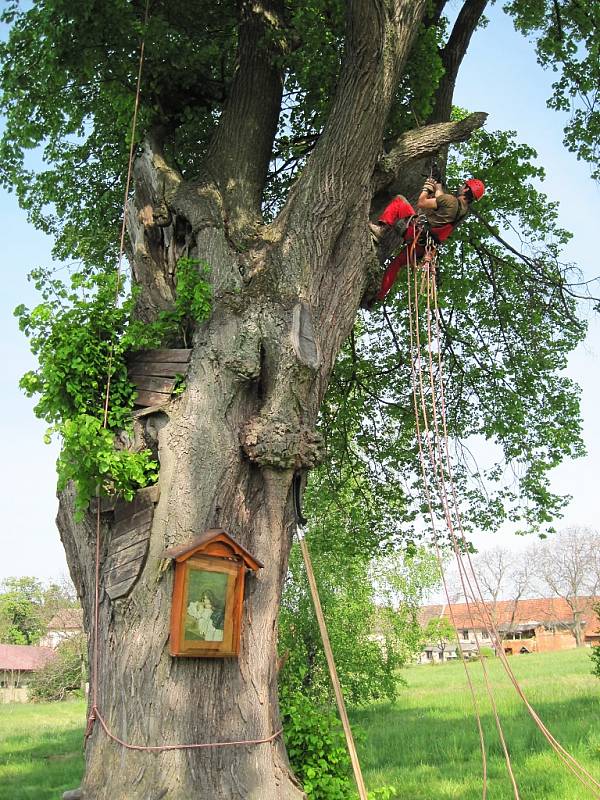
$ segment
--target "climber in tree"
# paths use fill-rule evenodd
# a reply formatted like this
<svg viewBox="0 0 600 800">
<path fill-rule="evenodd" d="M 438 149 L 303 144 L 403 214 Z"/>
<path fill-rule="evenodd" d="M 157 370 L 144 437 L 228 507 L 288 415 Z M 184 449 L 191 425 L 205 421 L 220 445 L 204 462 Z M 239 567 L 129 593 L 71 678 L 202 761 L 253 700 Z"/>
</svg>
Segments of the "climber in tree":
<svg viewBox="0 0 600 800">
<path fill-rule="evenodd" d="M 427 178 L 417 201 L 418 214 L 404 196 L 399 195 L 390 202 L 381 215 L 377 223 L 369 223 L 369 227 L 378 244 L 378 253 L 382 264 L 397 250 L 401 248 L 399 253 L 386 268 L 376 299 L 380 301 L 386 297 L 393 285 L 401 267 L 407 264 L 409 253 L 407 245 L 411 243 L 417 235 L 429 234 L 435 244 L 443 242 L 450 236 L 458 223 L 467 216 L 471 204 L 482 197 L 485 191 L 485 187 L 482 181 L 476 178 L 471 178 L 466 181 L 455 195 L 445 192 L 441 183 L 433 178 Z M 416 258 L 423 257 L 424 249 L 424 239 L 416 244 Z"/>
</svg>

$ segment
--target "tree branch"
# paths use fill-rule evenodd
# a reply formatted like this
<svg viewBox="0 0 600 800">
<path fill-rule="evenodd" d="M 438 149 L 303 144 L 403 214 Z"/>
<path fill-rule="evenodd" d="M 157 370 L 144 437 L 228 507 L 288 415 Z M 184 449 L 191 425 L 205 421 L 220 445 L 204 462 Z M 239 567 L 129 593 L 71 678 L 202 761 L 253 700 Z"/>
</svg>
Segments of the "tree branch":
<svg viewBox="0 0 600 800">
<path fill-rule="evenodd" d="M 348 209 L 358 202 L 369 202 L 368 192 L 377 155 L 381 148 L 384 126 L 399 78 L 426 7 L 426 0 L 348 0 L 346 47 L 336 94 L 326 126 L 288 203 L 298 217 L 305 217 L 307 208 L 311 208 L 319 220 L 324 253 L 331 249 Z"/>
<path fill-rule="evenodd" d="M 472 35 L 480 21 L 489 0 L 466 0 L 456 20 L 449 38 L 440 54 L 445 71 L 437 89 L 434 107 L 428 122 L 442 122 L 450 120 L 455 84 L 459 69 L 468 48 Z"/>
<path fill-rule="evenodd" d="M 409 131 L 401 136 L 389 152 L 382 157 L 377 165 L 374 178 L 376 192 L 380 192 L 397 179 L 402 169 L 408 163 L 435 154 L 439 149 L 452 143 L 464 141 L 469 138 L 473 131 L 483 126 L 487 118 L 487 114 L 483 112 L 475 112 L 462 120 L 455 122 L 445 122 L 432 124 Z"/>
<path fill-rule="evenodd" d="M 230 232 L 242 231 L 259 220 L 261 200 L 280 110 L 283 85 L 281 72 L 275 63 L 274 54 L 281 47 L 282 35 L 280 30 L 283 7 L 282 0 L 265 0 L 259 4 L 246 0 L 241 0 L 238 55 L 239 65 L 217 129 L 209 147 L 205 161 L 207 171 L 221 190 Z"/>
</svg>

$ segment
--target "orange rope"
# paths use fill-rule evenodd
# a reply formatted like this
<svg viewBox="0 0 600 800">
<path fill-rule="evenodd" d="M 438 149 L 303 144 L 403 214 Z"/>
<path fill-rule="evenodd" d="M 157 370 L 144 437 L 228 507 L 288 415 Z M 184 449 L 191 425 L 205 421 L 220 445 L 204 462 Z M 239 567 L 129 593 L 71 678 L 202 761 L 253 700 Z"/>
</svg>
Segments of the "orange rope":
<svg viewBox="0 0 600 800">
<path fill-rule="evenodd" d="M 433 475 L 437 476 L 438 466 L 434 452 L 431 446 L 431 434 L 429 426 L 422 375 L 423 368 L 421 362 L 421 346 L 419 330 L 419 322 L 417 280 L 417 270 L 415 263 L 414 273 L 414 296 L 415 300 L 414 325 L 416 344 L 416 368 L 412 359 L 413 375 L 417 374 L 418 380 L 413 381 L 414 385 L 413 390 L 416 396 L 416 386 L 418 382 L 420 392 L 425 440 L 427 444 Z M 510 758 L 504 737 L 503 732 L 485 666 L 482 661 L 487 692 L 491 702 L 497 727 L 502 744 L 508 770 L 512 780 L 515 799 L 519 797 L 510 762 Z M 472 686 L 458 634 L 457 627 L 444 576 L 444 587 L 452 621 L 455 629 L 458 646 L 468 679 L 469 685 Z M 419 450 L 424 484 L 427 488 L 427 478 L 421 441 L 421 434 L 418 426 Z M 444 574 L 438 539 L 437 532 L 433 524 L 434 538 L 436 553 L 442 576 Z M 450 520 L 445 506 L 443 493 L 439 493 L 444 511 L 446 523 L 450 524 Z M 411 325 L 413 316 L 409 275 L 409 310 Z M 433 520 L 433 511 L 430 494 L 427 489 L 427 496 L 431 520 Z M 484 765 L 484 776 L 488 775 L 485 756 L 485 749 L 482 742 L 482 754 Z M 477 725 L 481 730 L 481 722 L 476 704 Z M 471 610 L 467 600 L 467 607 L 474 628 L 474 622 Z M 483 796 L 486 797 L 486 781 L 484 777 Z M 411 350 L 414 348 L 411 330 Z M 415 417 L 418 425 L 418 409 Z M 476 638 L 476 642 L 479 652 L 479 645 Z"/>
<path fill-rule="evenodd" d="M 448 440 L 443 374 L 443 366 L 441 357 L 439 311 L 437 304 L 437 289 L 433 285 L 434 313 L 436 328 L 439 379 L 441 415 L 443 427 L 443 437 L 449 482 L 453 496 L 456 521 L 461 535 L 462 551 L 465 552 L 476 589 L 477 597 L 468 581 L 480 615 L 483 610 L 484 621 L 493 638 L 502 664 L 518 695 L 524 703 L 528 712 L 542 733 L 561 760 L 580 782 L 597 797 L 599 797 L 600 784 L 552 735 L 526 697 L 514 673 L 502 646 L 500 637 L 483 596 L 467 546 L 467 541 L 459 510 L 458 500 L 452 474 Z M 460 568 L 464 569 L 461 558 Z M 450 534 L 454 539 L 454 529 Z"/>
<path fill-rule="evenodd" d="M 484 623 L 492 635 L 502 664 L 518 694 L 535 723 L 562 761 L 581 783 L 597 797 L 600 785 L 586 769 L 569 754 L 548 730 L 527 699 L 515 676 L 504 652 L 498 632 L 487 607 L 468 552 L 466 536 L 462 525 L 457 494 L 452 475 L 451 462 L 448 442 L 442 360 L 441 356 L 439 312 L 437 305 L 437 290 L 429 272 L 426 277 L 427 286 L 428 338 L 429 369 L 434 427 L 437 455 L 431 444 L 431 432 L 428 425 L 420 357 L 420 345 L 418 327 L 418 303 L 416 312 L 417 348 L 417 360 L 426 438 L 434 475 L 439 478 L 440 499 L 450 534 L 459 569 L 459 573 L 471 621 L 474 622 L 469 601 L 468 585 L 471 597 L 481 616 L 483 610 Z M 432 296 L 436 328 L 438 376 L 443 434 L 440 434 L 437 418 L 436 396 L 432 352 L 433 338 L 431 334 L 431 300 Z M 415 411 L 422 471 L 429 507 L 438 559 L 441 563 L 433 516 L 433 511 L 424 468 L 417 405 Z M 454 530 L 446 488 L 446 472 L 453 500 L 452 506 L 460 534 L 461 548 Z M 491 690 L 487 677 L 487 671 L 481 652 L 479 641 L 475 630 L 476 643 L 489 694 Z M 518 792 L 510 764 L 510 759 L 506 748 L 505 753 L 514 791 Z M 409 304 L 411 331 L 411 352 L 413 347 L 410 275 L 409 277 Z M 461 558 L 465 550 L 473 580 L 473 584 Z M 451 618 L 455 621 L 442 569 L 442 575 Z M 415 366 L 413 361 L 413 391 L 416 396 Z M 414 287 L 417 296 L 417 280 L 415 272 Z M 445 443 L 442 451 L 440 440 Z"/>
<path fill-rule="evenodd" d="M 439 444 L 439 436 L 436 413 L 435 390 L 432 371 L 430 326 L 428 321 L 428 351 L 430 370 L 430 383 L 432 394 L 432 417 L 434 421 L 435 437 L 431 436 L 425 400 L 425 394 L 422 375 L 417 284 L 417 270 L 414 274 L 415 294 L 415 321 L 418 374 L 426 442 L 434 476 L 439 472 L 438 485 L 442 507 L 447 526 L 452 538 L 455 556 L 459 567 L 459 574 L 467 606 L 469 616 L 475 635 L 476 648 L 481 665 L 486 689 L 492 708 L 496 726 L 501 743 L 508 772 L 513 789 L 515 800 L 519 800 L 519 793 L 509 753 L 490 680 L 485 660 L 482 655 L 474 618 L 461 569 L 461 556 L 454 534 L 446 490 L 443 465 L 432 446 L 431 441 L 432 437 L 438 448 Z M 427 292 L 427 301 L 429 305 L 430 264 L 430 259 L 426 273 L 425 280 Z"/>
<path fill-rule="evenodd" d="M 425 465 L 425 459 L 422 446 L 417 393 L 417 383 L 415 361 L 413 357 L 414 349 L 414 337 L 413 318 L 411 298 L 411 285 L 410 262 L 407 266 L 408 288 L 408 301 L 411 357 L 412 392 L 420 463 L 423 485 L 428 507 L 430 520 L 434 537 L 435 550 L 451 620 L 456 636 L 457 647 L 467 680 L 475 712 L 482 759 L 483 785 L 483 800 L 487 798 L 487 759 L 484 734 L 481 719 L 478 700 L 460 643 L 457 625 L 451 603 L 440 550 L 432 502 Z M 414 266 L 416 271 L 416 258 Z"/>
</svg>

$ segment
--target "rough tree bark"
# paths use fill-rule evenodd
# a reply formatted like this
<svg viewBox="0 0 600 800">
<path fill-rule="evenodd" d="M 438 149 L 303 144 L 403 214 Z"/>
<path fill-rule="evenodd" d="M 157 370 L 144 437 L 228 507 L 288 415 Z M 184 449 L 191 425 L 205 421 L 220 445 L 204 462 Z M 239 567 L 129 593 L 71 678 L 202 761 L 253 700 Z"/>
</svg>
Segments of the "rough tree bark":
<svg viewBox="0 0 600 800">
<path fill-rule="evenodd" d="M 348 5 L 346 52 L 328 124 L 276 221 L 266 226 L 260 217 L 260 200 L 279 111 L 283 80 L 262 37 L 277 26 L 281 9 L 278 1 L 241 4 L 239 70 L 207 156 L 204 173 L 188 182 L 164 160 L 159 129 L 149 134 L 135 169 L 135 199 L 127 210 L 134 280 L 141 289 L 137 313 L 146 320 L 172 301 L 174 265 L 183 253 L 209 263 L 214 291 L 213 315 L 196 331 L 185 393 L 140 425 L 139 435 L 157 442 L 160 464 L 160 498 L 154 514 L 148 557 L 131 595 L 113 602 L 101 591 L 99 631 L 98 707 L 114 733 L 130 742 L 147 745 L 266 738 L 280 728 L 276 674 L 277 614 L 294 528 L 291 491 L 294 473 L 306 473 L 319 459 L 319 442 L 315 432 L 316 418 L 339 348 L 350 331 L 375 259 L 366 225 L 373 198 L 413 160 L 466 136 L 484 120 L 477 115 L 461 126 L 441 125 L 410 133 L 381 164 L 383 125 L 402 69 L 426 5 L 426 0 L 352 0 Z M 282 739 L 255 746 L 156 753 L 129 751 L 109 740 L 97 723 L 87 744 L 83 797 L 98 800 L 160 800 L 297 799 L 304 795 L 291 775 Z M 164 548 L 185 542 L 209 527 L 224 527 L 266 566 L 247 582 L 240 659 L 191 659 L 170 657 L 167 649 L 172 573 L 160 567 Z M 61 496 L 58 522 L 74 580 L 83 601 L 88 631 L 93 623 L 94 522 L 74 523 L 71 493 Z M 111 543 L 111 527 L 107 521 L 102 530 L 102 557 Z M 299 346 L 297 332 L 300 319 L 308 347 Z"/>
</svg>

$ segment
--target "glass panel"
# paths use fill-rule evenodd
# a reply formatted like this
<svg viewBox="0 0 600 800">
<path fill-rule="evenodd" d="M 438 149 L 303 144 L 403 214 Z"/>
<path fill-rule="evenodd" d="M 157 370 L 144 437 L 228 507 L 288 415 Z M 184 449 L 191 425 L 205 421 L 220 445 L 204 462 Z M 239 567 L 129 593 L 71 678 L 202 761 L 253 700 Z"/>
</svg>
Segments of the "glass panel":
<svg viewBox="0 0 600 800">
<path fill-rule="evenodd" d="M 226 573 L 190 568 L 188 578 L 187 604 L 185 618 L 185 631 L 184 638 L 188 641 L 201 641 L 222 642 L 224 635 L 224 625 L 228 580 L 230 576 Z"/>
</svg>

